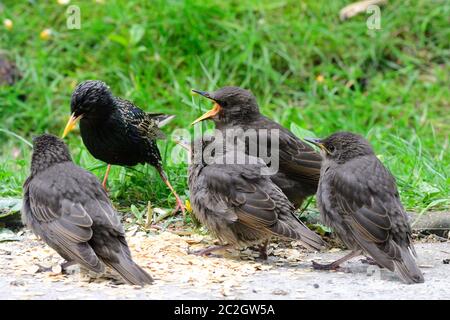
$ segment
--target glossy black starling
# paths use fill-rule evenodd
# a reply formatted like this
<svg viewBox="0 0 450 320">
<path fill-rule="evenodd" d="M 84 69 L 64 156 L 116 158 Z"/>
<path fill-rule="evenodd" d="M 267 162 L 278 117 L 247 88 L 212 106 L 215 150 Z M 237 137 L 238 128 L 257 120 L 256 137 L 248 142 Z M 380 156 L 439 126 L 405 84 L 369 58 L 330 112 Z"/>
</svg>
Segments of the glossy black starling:
<svg viewBox="0 0 450 320">
<path fill-rule="evenodd" d="M 164 139 L 165 135 L 159 128 L 172 119 L 173 116 L 157 113 L 147 113 L 135 106 L 132 102 L 113 96 L 108 86 L 102 81 L 87 80 L 78 85 L 72 94 L 71 103 L 71 115 L 63 134 L 63 138 L 73 129 L 77 121 L 80 120 L 80 130 L 83 141 L 90 153 L 96 158 L 107 163 L 108 167 L 103 183 L 105 187 L 111 165 L 132 166 L 142 163 L 148 163 L 156 168 L 162 179 L 175 196 L 177 203 L 176 210 L 180 209 L 184 212 L 184 205 L 171 185 L 162 166 L 160 153 L 155 139 Z"/>
<path fill-rule="evenodd" d="M 44 134 L 34 139 L 33 152 L 31 166 L 31 173 L 24 184 L 24 193 L 22 217 L 26 225 L 69 263 L 77 263 L 92 271 L 100 273 L 104 271 L 106 265 L 118 272 L 126 282 L 135 285 L 143 285 L 152 283 L 152 278 L 146 272 L 133 262 L 125 237 L 123 226 L 104 189 L 95 176 L 74 164 L 67 147 L 64 142 L 52 135 Z"/>
<path fill-rule="evenodd" d="M 424 282 L 423 276 L 414 259 L 415 253 L 411 238 L 411 230 L 406 213 L 400 201 L 395 179 L 376 156 L 370 145 L 362 136 L 346 132 L 338 132 L 323 140 L 315 139 L 309 140 L 321 148 L 323 159 L 320 180 L 317 195 L 317 200 L 323 221 L 332 228 L 352 252 L 348 255 L 329 265 L 314 264 L 317 269 L 333 269 L 352 257 L 362 254 L 369 256 L 379 265 L 392 271 L 396 271 L 406 283 L 416 283 Z"/>
<path fill-rule="evenodd" d="M 208 160 L 206 148 L 211 149 L 214 142 L 210 137 L 195 143 L 191 155 L 191 164 L 189 168 L 189 187 L 193 212 L 199 221 L 205 225 L 225 245 L 206 249 L 199 252 L 199 254 L 207 254 L 214 250 L 229 246 L 242 247 L 258 244 L 265 243 L 273 236 L 298 240 L 306 247 L 310 249 L 318 250 L 323 246 L 323 242 L 317 234 L 307 228 L 294 214 L 294 207 L 279 187 L 271 181 L 269 177 L 261 174 L 261 170 L 266 166 L 264 162 L 252 156 L 247 156 L 247 162 L 236 163 L 232 159 L 236 156 L 241 158 L 245 157 L 244 151 L 230 150 L 220 153 L 216 152 L 219 148 L 211 153 L 213 158 Z"/>
<path fill-rule="evenodd" d="M 216 129 L 224 131 L 231 129 L 242 129 L 245 131 L 253 129 L 260 133 L 261 129 L 274 130 L 278 130 L 279 134 L 279 141 L 278 145 L 271 140 L 273 136 L 270 133 L 268 148 L 272 149 L 270 153 L 279 155 L 279 171 L 271 177 L 272 181 L 280 187 L 296 208 L 300 207 L 305 198 L 316 193 L 319 178 L 321 158 L 319 154 L 307 144 L 302 141 L 285 128 L 261 114 L 255 97 L 251 92 L 238 87 L 225 87 L 213 92 L 207 92 L 195 90 L 192 91 L 214 101 L 214 108 L 193 122 L 194 123 L 207 119 L 212 119 L 215 123 Z M 261 157 L 259 149 L 256 154 L 248 153 L 254 156 Z"/>
</svg>

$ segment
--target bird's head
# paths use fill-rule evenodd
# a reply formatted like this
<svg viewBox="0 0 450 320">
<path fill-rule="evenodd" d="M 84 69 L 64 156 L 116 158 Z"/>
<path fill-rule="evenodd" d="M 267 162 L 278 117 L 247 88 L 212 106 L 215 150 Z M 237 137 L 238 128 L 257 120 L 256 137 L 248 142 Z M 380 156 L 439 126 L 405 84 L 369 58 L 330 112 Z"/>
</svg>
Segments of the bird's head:
<svg viewBox="0 0 450 320">
<path fill-rule="evenodd" d="M 110 112 L 114 105 L 114 99 L 109 87 L 104 82 L 96 80 L 88 80 L 81 83 L 77 86 L 72 94 L 71 101 L 71 116 L 64 130 L 63 138 L 73 129 L 80 118 L 101 118 Z"/>
<path fill-rule="evenodd" d="M 216 124 L 219 123 L 227 124 L 244 122 L 253 118 L 254 116 L 259 115 L 259 108 L 254 95 L 250 91 L 237 87 L 227 86 L 229 87 L 224 87 L 216 91 L 210 92 L 195 90 L 191 91 L 202 96 L 214 102 L 213 108 L 202 116 L 195 120 L 192 124 L 208 119 L 213 120 Z"/>
<path fill-rule="evenodd" d="M 331 159 L 338 163 L 344 163 L 347 161 L 360 156 L 370 155 L 374 154 L 373 150 L 367 140 L 360 135 L 348 132 L 337 132 L 324 139 L 306 138 L 305 140 L 318 146 L 321 150 L 322 157 L 325 158 Z"/>
<path fill-rule="evenodd" d="M 62 140 L 55 136 L 50 134 L 43 134 L 33 138 L 33 151 L 31 165 L 31 171 L 33 175 L 49 167 L 54 164 L 62 162 L 72 161 L 70 153 L 67 146 Z"/>
</svg>

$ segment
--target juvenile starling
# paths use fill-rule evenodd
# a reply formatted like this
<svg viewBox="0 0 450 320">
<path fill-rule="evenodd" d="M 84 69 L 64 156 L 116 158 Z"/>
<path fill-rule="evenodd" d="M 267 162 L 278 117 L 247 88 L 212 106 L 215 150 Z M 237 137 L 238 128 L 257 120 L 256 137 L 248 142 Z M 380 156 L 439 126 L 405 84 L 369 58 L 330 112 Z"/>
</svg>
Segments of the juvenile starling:
<svg viewBox="0 0 450 320">
<path fill-rule="evenodd" d="M 109 88 L 104 82 L 89 80 L 78 85 L 72 95 L 71 102 L 71 116 L 64 130 L 63 138 L 73 129 L 77 121 L 80 120 L 80 130 L 83 142 L 91 154 L 96 158 L 107 163 L 108 167 L 102 184 L 105 187 L 111 165 L 132 166 L 142 163 L 148 163 L 156 168 L 162 179 L 176 198 L 177 204 L 175 211 L 181 209 L 184 214 L 184 206 L 181 200 L 168 180 L 167 176 L 163 169 L 159 150 L 155 139 L 164 139 L 165 135 L 159 128 L 172 119 L 174 116 L 157 113 L 147 113 L 135 106 L 132 102 L 113 96 Z"/>
<path fill-rule="evenodd" d="M 225 87 L 213 92 L 207 92 L 195 90 L 192 91 L 214 101 L 214 108 L 193 122 L 193 124 L 206 119 L 212 119 L 215 123 L 216 129 L 223 131 L 241 129 L 245 131 L 253 129 L 260 135 L 261 129 L 266 130 L 278 130 L 279 135 L 279 139 L 278 143 L 274 143 L 272 135 L 268 136 L 269 140 L 268 148 L 272 149 L 270 153 L 279 155 L 279 171 L 271 177 L 272 181 L 281 188 L 288 198 L 296 208 L 300 207 L 305 198 L 316 193 L 320 172 L 321 156 L 312 148 L 295 136 L 295 135 L 285 128 L 261 114 L 255 97 L 251 92 L 238 87 Z M 261 158 L 259 148 L 256 155 L 248 151 L 252 148 L 247 148 L 247 153 Z M 249 142 L 252 144 L 259 144 L 255 142 Z"/>
<path fill-rule="evenodd" d="M 31 166 L 31 173 L 24 184 L 24 194 L 22 216 L 24 223 L 47 244 L 66 260 L 68 264 L 77 263 L 92 271 L 100 273 L 104 271 L 106 265 L 118 272 L 128 284 L 143 285 L 152 283 L 152 278 L 133 261 L 125 238 L 125 234 L 117 213 L 113 207 L 104 189 L 94 175 L 77 166 L 73 163 L 67 147 L 64 142 L 52 135 L 44 134 L 34 139 L 33 152 Z"/>
<path fill-rule="evenodd" d="M 259 159 L 247 155 L 247 164 L 233 163 L 234 156 L 240 157 L 245 156 L 244 150 L 240 155 L 238 150 L 228 150 L 224 153 L 213 152 L 213 160 L 204 158 L 205 148 L 213 147 L 213 139 L 206 138 L 200 142 L 194 143 L 194 149 L 191 153 L 191 164 L 189 168 L 189 178 L 188 182 L 191 198 L 191 206 L 196 217 L 203 224 L 223 243 L 228 245 L 213 247 L 200 251 L 199 254 L 207 254 L 214 250 L 230 246 L 241 247 L 265 243 L 273 236 L 297 240 L 310 249 L 318 250 L 323 246 L 323 242 L 317 234 L 307 228 L 294 214 L 294 207 L 279 187 L 271 181 L 269 177 L 261 174 L 261 169 L 267 165 Z M 263 258 L 265 253 L 261 251 Z"/>
<path fill-rule="evenodd" d="M 0 86 L 7 86 L 5 85 L 11 86 L 22 77 L 15 63 L 8 59 L 6 55 L 0 53 Z"/>
<path fill-rule="evenodd" d="M 328 265 L 313 264 L 318 269 L 335 269 L 343 262 L 355 256 L 362 254 L 369 256 L 379 265 L 392 271 L 396 271 L 406 283 L 417 283 L 424 282 L 423 276 L 414 259 L 416 255 L 411 238 L 411 230 L 406 213 L 400 201 L 395 179 L 376 156 L 370 144 L 361 136 L 346 132 L 338 132 L 325 139 L 307 139 L 320 147 L 323 158 L 320 180 L 317 195 L 318 204 L 324 223 L 333 228 L 337 234 L 352 252 L 348 255 Z"/>
</svg>

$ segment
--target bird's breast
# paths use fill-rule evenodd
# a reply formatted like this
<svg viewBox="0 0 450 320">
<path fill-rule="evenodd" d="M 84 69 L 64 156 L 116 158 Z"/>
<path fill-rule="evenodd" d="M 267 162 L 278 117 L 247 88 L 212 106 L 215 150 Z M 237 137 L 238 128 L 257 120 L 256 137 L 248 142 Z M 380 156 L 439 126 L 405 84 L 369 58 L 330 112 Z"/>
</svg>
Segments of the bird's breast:
<svg viewBox="0 0 450 320">
<path fill-rule="evenodd" d="M 90 153 L 96 158 L 109 164 L 129 166 L 133 166 L 141 162 L 145 162 L 145 160 L 141 158 L 140 146 L 136 142 L 129 138 L 129 135 L 125 126 L 110 121 L 106 121 L 102 123 L 95 123 L 83 121 L 83 118 L 80 122 L 80 130 L 83 142 Z"/>
</svg>

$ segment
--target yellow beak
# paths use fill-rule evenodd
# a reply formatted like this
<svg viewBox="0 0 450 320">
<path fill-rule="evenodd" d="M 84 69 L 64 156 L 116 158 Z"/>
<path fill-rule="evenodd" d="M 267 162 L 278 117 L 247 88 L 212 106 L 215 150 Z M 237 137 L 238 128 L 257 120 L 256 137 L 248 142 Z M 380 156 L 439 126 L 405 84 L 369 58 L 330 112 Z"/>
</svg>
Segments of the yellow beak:
<svg viewBox="0 0 450 320">
<path fill-rule="evenodd" d="M 220 112 L 221 108 L 219 104 L 216 101 L 213 108 L 197 119 L 193 122 L 190 124 L 193 125 L 199 122 L 212 117 L 216 115 Z"/>
<path fill-rule="evenodd" d="M 82 115 L 75 117 L 74 112 L 70 117 L 64 130 L 64 132 L 62 136 L 62 138 L 66 138 L 65 137 L 69 132 L 73 130 L 76 124 L 82 117 Z"/>
</svg>

